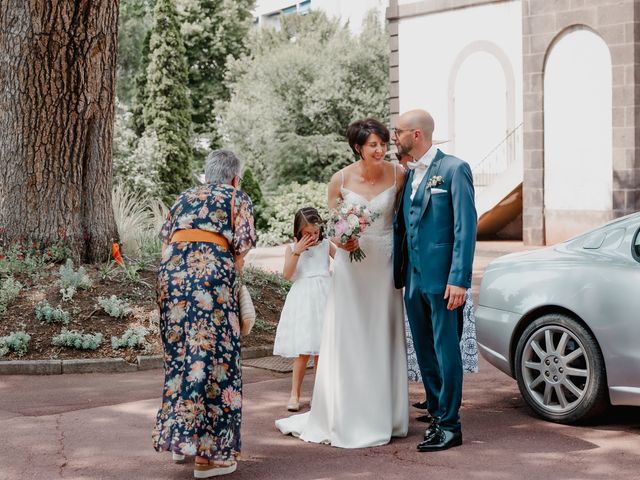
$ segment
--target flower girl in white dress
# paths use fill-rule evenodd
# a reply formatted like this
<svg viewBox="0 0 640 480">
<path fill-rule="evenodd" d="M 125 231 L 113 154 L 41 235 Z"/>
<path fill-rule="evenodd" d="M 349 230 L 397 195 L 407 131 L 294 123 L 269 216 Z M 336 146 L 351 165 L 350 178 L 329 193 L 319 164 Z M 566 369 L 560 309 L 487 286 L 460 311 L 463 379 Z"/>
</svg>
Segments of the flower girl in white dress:
<svg viewBox="0 0 640 480">
<path fill-rule="evenodd" d="M 317 366 L 323 322 L 330 283 L 329 258 L 335 255 L 336 247 L 327 239 L 323 238 L 322 219 L 315 208 L 307 207 L 298 210 L 294 218 L 294 234 L 296 241 L 286 249 L 283 276 L 294 281 L 283 306 L 274 344 L 273 354 L 294 359 L 291 394 L 286 408 L 290 411 L 298 411 L 300 407 L 299 399 L 301 387 L 310 355 L 314 357 L 314 367 Z"/>
</svg>

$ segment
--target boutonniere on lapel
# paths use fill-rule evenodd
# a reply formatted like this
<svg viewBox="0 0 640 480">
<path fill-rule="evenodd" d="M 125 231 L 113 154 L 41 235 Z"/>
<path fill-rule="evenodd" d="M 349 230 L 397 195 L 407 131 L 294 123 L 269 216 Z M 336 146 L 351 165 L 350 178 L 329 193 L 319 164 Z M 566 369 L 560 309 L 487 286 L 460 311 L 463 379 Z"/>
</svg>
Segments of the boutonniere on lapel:
<svg viewBox="0 0 640 480">
<path fill-rule="evenodd" d="M 429 189 L 443 184 L 444 180 L 442 176 L 433 176 L 427 181 L 426 188 L 427 189 Z"/>
</svg>

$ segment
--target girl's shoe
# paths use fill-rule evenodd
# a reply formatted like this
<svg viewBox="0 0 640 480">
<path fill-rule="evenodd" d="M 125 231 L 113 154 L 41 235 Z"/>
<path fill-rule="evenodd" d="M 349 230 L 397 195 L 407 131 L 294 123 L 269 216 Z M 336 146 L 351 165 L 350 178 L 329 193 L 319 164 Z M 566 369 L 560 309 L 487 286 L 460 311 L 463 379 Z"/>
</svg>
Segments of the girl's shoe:
<svg viewBox="0 0 640 480">
<path fill-rule="evenodd" d="M 186 455 L 185 457 L 185 455 L 173 452 L 172 455 L 172 459 L 174 463 L 180 464 L 185 462 Z"/>
<path fill-rule="evenodd" d="M 292 412 L 296 412 L 299 411 L 300 407 L 299 398 L 298 398 L 291 396 L 287 404 L 287 410 Z"/>
<path fill-rule="evenodd" d="M 218 463 L 200 464 L 196 463 L 194 466 L 194 478 L 200 479 L 207 478 L 229 474 L 234 472 L 237 468 L 237 463 L 238 462 L 234 461 L 228 464 L 216 464 Z"/>
</svg>

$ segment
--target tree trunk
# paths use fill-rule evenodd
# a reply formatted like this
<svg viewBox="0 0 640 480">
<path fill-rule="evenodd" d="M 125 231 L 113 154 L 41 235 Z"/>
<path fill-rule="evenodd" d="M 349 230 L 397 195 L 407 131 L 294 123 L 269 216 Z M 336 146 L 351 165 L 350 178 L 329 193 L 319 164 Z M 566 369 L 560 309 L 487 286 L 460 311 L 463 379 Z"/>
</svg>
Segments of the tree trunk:
<svg viewBox="0 0 640 480">
<path fill-rule="evenodd" d="M 38 242 L 49 244 L 61 241 L 71 247 L 75 259 L 91 262 L 105 260 L 109 257 L 111 243 L 118 238 L 112 207 L 112 142 L 116 73 L 117 33 L 119 0 L 0 0 L 0 151 L 0 239 L 4 244 L 15 241 Z"/>
</svg>

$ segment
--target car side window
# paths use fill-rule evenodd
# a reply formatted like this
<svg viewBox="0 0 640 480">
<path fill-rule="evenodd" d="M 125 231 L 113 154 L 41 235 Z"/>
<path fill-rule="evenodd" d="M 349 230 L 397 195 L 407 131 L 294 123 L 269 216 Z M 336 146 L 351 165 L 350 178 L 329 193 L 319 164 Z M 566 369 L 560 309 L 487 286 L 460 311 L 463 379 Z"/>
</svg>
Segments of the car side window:
<svg viewBox="0 0 640 480">
<path fill-rule="evenodd" d="M 635 260 L 640 262 L 640 228 L 639 228 L 634 235 L 632 249 L 632 253 Z"/>
</svg>

